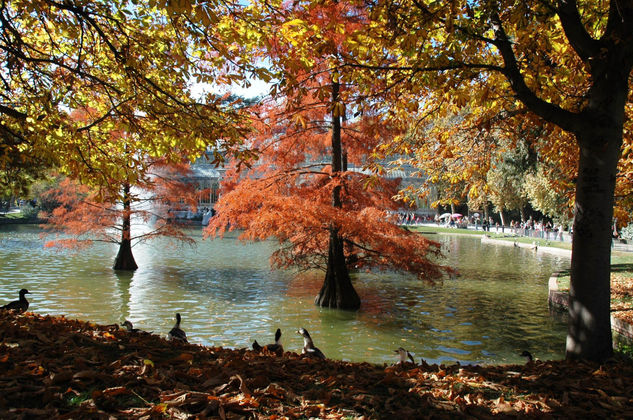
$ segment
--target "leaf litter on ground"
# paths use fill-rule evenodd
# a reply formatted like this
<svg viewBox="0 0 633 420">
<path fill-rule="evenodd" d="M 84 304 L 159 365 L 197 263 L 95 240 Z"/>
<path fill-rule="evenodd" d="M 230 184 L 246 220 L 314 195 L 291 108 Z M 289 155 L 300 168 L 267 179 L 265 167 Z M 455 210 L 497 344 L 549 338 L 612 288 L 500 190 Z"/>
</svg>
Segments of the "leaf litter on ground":
<svg viewBox="0 0 633 420">
<path fill-rule="evenodd" d="M 280 356 L 243 349 L 231 349 L 170 342 L 157 335 L 130 333 L 114 325 L 101 325 L 59 317 L 4 312 L 0 321 L 0 419 L 25 418 L 123 418 L 142 419 L 159 418 L 278 419 L 319 418 L 327 419 L 422 418 L 515 418 L 519 417 L 572 418 L 633 418 L 633 366 L 629 360 L 612 360 L 602 365 L 567 361 L 537 361 L 522 365 L 501 365 L 491 366 L 410 364 L 384 365 L 312 359 L 290 352 Z"/>
</svg>

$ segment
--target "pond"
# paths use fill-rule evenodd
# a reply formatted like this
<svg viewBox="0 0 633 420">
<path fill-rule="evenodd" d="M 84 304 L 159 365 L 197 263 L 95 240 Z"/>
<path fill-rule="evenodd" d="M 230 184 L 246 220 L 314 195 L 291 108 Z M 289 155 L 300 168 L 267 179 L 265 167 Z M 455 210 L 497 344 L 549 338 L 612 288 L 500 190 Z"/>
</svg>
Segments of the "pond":
<svg viewBox="0 0 633 420">
<path fill-rule="evenodd" d="M 460 276 L 434 285 L 424 284 L 413 276 L 394 273 L 356 273 L 353 281 L 364 303 L 359 312 L 349 312 L 319 308 L 312 303 L 323 281 L 323 274 L 270 270 L 268 259 L 276 244 L 272 241 L 242 244 L 233 237 L 202 241 L 201 229 L 192 229 L 189 234 L 199 240 L 196 247 L 177 247 L 164 239 L 135 246 L 134 253 L 139 269 L 132 273 L 115 273 L 111 268 L 117 249 L 113 244 L 99 244 L 77 253 L 44 248 L 37 225 L 0 226 L 0 303 L 16 300 L 19 288 L 29 288 L 30 310 L 42 314 L 52 314 L 107 324 L 131 320 L 135 327 L 163 335 L 173 326 L 175 312 L 181 312 L 183 319 L 182 326 L 192 343 L 236 348 L 249 347 L 255 338 L 261 345 L 272 342 L 275 329 L 282 328 L 282 341 L 287 351 L 301 351 L 302 341 L 296 330 L 302 326 L 309 331 L 317 346 L 331 359 L 392 364 L 396 359 L 393 350 L 401 346 L 430 363 L 522 363 L 520 352 L 528 350 L 541 359 L 559 359 L 564 357 L 566 326 L 562 316 L 550 313 L 547 304 L 547 281 L 553 271 L 569 267 L 569 258 L 537 253 L 528 249 L 484 244 L 475 236 L 431 235 L 432 239 L 440 241 L 446 252 L 448 264 L 459 269 Z"/>
</svg>

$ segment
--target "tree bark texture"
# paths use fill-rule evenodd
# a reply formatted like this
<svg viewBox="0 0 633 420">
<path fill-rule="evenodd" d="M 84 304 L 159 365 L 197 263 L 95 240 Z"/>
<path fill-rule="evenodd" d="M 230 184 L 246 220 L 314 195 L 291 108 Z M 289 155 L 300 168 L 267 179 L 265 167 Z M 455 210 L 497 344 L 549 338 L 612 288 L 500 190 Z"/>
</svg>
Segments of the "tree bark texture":
<svg viewBox="0 0 633 420">
<path fill-rule="evenodd" d="M 319 306 L 340 309 L 355 310 L 360 307 L 360 299 L 352 284 L 346 264 L 344 253 L 344 242 L 336 229 L 331 229 L 330 234 L 327 269 L 325 279 L 322 287 L 315 301 Z"/>
<path fill-rule="evenodd" d="M 330 230 L 327 265 L 325 279 L 322 287 L 314 302 L 323 307 L 354 310 L 360 308 L 360 299 L 352 284 L 345 258 L 344 249 L 344 240 L 335 226 L 330 226 Z M 343 168 L 343 162 L 341 138 L 341 117 L 335 111 L 336 107 L 333 107 L 332 116 L 332 176 L 340 175 Z M 332 205 L 336 208 L 342 208 L 341 193 L 341 186 L 335 186 L 332 192 Z M 332 101 L 334 105 L 339 99 L 339 84 L 335 81 L 332 85 Z"/>
<path fill-rule="evenodd" d="M 123 197 L 123 212 L 122 229 L 120 246 L 114 264 L 113 269 L 118 270 L 136 270 L 138 267 L 133 256 L 131 244 L 131 207 L 129 195 L 130 193 L 130 188 L 127 184 L 124 186 Z"/>
<path fill-rule="evenodd" d="M 611 223 L 613 215 L 615 175 L 620 149 L 621 139 L 616 134 L 614 138 L 604 139 L 601 147 L 581 147 L 576 193 L 575 216 L 573 228 L 573 248 L 571 268 L 570 298 L 568 332 L 566 348 L 567 358 L 603 361 L 613 354 L 610 318 L 610 289 Z"/>
</svg>

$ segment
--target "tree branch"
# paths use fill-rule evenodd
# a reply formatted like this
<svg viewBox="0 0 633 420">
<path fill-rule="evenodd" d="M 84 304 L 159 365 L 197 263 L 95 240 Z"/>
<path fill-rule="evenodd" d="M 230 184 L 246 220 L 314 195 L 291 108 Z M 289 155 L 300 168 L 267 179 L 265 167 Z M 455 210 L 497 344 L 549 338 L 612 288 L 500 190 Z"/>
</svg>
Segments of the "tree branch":
<svg viewBox="0 0 633 420">
<path fill-rule="evenodd" d="M 541 99 L 528 87 L 521 73 L 510 41 L 504 29 L 500 18 L 497 12 L 491 13 L 491 22 L 495 37 L 494 44 L 499 51 L 504 62 L 504 67 L 501 72 L 508 80 L 517 98 L 523 102 L 531 111 L 545 120 L 556 124 L 565 130 L 572 132 L 576 132 L 580 124 L 585 122 L 580 115 L 573 113 Z"/>
<path fill-rule="evenodd" d="M 593 57 L 597 56 L 600 50 L 601 42 L 592 38 L 586 30 L 582 22 L 580 14 L 578 10 L 577 2 L 574 0 L 558 0 L 558 7 L 556 11 L 559 17 L 566 36 L 571 45 L 583 62 L 587 62 Z"/>
<path fill-rule="evenodd" d="M 13 118 L 21 120 L 25 120 L 27 118 L 27 114 L 16 110 L 10 107 L 8 107 L 2 104 L 0 104 L 0 113 L 4 114 Z"/>
</svg>

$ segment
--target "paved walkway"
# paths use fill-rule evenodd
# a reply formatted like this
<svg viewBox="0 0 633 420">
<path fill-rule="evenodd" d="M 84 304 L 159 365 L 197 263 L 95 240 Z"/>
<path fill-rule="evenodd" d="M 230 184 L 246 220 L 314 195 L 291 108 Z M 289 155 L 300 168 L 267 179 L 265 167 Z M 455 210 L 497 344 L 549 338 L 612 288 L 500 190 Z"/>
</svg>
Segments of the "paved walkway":
<svg viewBox="0 0 633 420">
<path fill-rule="evenodd" d="M 549 240 L 545 237 L 541 238 L 540 236 L 536 237 L 531 235 L 529 236 L 521 235 L 513 232 L 511 228 L 502 229 L 492 228 L 488 233 L 495 234 L 506 234 L 509 236 L 515 235 L 518 237 L 523 237 L 532 238 L 535 240 Z M 615 240 L 612 245 L 612 250 L 623 252 L 633 252 L 633 244 L 629 243 L 625 244 Z M 461 228 L 455 228 L 455 233 L 465 233 L 464 230 L 482 232 L 481 226 L 476 229 L 470 224 L 467 229 Z M 429 223 L 421 223 L 423 224 L 411 225 L 406 225 L 409 226 L 441 227 L 450 227 L 443 224 Z M 571 243 L 572 235 L 564 233 L 562 242 Z M 550 238 L 549 241 L 553 243 L 556 242 L 561 242 L 559 238 L 555 240 Z M 519 246 L 529 246 L 529 244 L 519 244 Z M 553 238 L 553 233 L 549 235 Z"/>
</svg>

